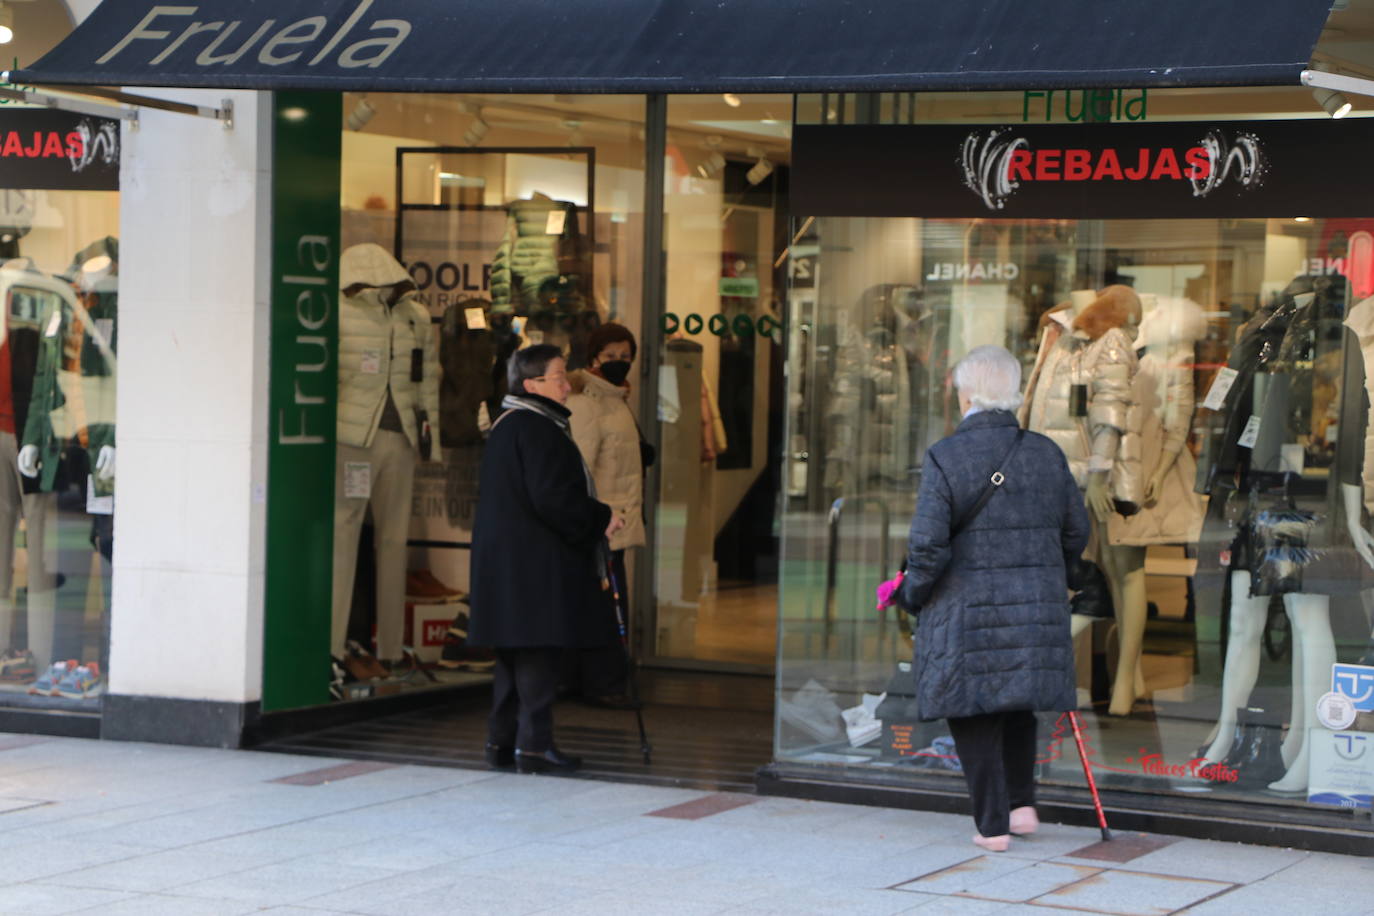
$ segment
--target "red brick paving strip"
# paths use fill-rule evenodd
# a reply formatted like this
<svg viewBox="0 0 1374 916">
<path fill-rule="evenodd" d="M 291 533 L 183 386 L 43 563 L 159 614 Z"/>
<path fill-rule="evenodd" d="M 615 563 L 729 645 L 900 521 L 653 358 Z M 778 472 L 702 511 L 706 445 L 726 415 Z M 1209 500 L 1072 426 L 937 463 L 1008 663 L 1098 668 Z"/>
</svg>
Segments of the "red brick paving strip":
<svg viewBox="0 0 1374 916">
<path fill-rule="evenodd" d="M 752 804 L 757 799 L 737 793 L 717 793 L 687 802 L 650 812 L 645 816 L 650 816 L 690 820 L 696 820 Z"/>
<path fill-rule="evenodd" d="M 315 786 L 389 769 L 395 768 L 398 764 L 364 761 L 355 762 L 312 770 L 271 780 L 269 782 L 292 785 Z"/>
<path fill-rule="evenodd" d="M 1110 841 L 1101 841 L 1064 854 L 1068 857 L 1113 862 L 1118 864 L 1128 862 L 1177 842 L 1176 838 L 1153 836 L 1141 834 L 1118 834 Z"/>
</svg>

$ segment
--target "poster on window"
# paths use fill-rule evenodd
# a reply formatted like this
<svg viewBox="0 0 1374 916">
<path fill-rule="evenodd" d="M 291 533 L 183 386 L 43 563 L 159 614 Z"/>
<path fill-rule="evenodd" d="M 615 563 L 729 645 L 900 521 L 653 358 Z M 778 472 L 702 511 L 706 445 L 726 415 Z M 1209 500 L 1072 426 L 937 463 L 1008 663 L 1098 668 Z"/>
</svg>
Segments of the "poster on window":
<svg viewBox="0 0 1374 916">
<path fill-rule="evenodd" d="M 120 126 L 118 120 L 49 109 L 7 107 L 0 109 L 0 188 L 60 190 L 119 190 Z"/>
</svg>

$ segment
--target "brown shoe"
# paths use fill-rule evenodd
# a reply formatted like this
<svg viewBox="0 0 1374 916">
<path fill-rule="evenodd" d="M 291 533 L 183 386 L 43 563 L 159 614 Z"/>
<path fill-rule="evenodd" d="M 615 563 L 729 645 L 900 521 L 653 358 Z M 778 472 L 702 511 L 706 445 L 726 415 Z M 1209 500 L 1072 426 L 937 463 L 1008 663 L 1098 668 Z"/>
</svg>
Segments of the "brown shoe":
<svg viewBox="0 0 1374 916">
<path fill-rule="evenodd" d="M 343 664 L 348 673 L 358 680 L 384 679 L 390 676 L 390 672 L 369 652 L 357 642 L 351 640 L 346 645 L 347 653 L 343 660 Z"/>
<path fill-rule="evenodd" d="M 460 597 L 465 595 L 462 591 L 448 586 L 434 575 L 431 570 L 426 568 L 413 571 L 413 575 L 417 582 L 427 588 L 433 593 L 449 597 Z"/>
</svg>

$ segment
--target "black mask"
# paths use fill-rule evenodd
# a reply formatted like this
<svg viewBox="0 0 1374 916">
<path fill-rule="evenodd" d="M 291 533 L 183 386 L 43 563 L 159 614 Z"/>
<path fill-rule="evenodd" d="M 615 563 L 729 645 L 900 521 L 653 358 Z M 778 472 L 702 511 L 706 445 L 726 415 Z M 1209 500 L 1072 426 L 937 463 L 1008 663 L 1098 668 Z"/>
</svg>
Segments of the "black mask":
<svg viewBox="0 0 1374 916">
<path fill-rule="evenodd" d="M 631 366 L 630 361 L 620 360 L 616 360 L 601 363 L 597 368 L 600 374 L 608 381 L 617 386 L 623 385 L 629 373 Z"/>
</svg>

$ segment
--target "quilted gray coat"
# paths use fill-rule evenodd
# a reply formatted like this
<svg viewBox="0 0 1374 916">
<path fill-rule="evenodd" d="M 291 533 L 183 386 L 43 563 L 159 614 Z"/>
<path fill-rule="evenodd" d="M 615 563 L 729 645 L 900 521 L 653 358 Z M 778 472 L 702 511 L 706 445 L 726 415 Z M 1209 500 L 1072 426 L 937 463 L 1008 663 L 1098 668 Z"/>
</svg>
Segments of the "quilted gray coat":
<svg viewBox="0 0 1374 916">
<path fill-rule="evenodd" d="M 919 616 L 915 642 L 916 701 L 923 720 L 1022 710 L 1064 711 L 1076 707 L 1065 563 L 1083 552 L 1090 531 L 1082 496 L 1061 450 L 1048 438 L 1028 431 L 1004 472 L 1006 479 L 981 511 L 951 543 L 950 527 L 975 504 L 987 481 L 1006 456 L 1019 427 L 1013 413 L 986 410 L 967 417 L 952 435 L 934 444 L 927 453 L 908 545 L 907 567 L 897 603 Z"/>
</svg>

